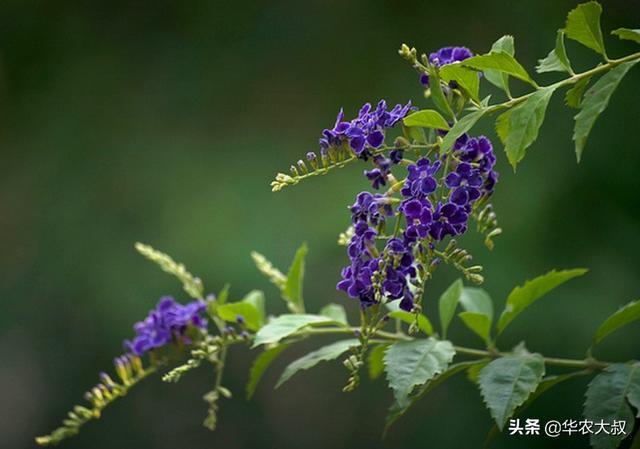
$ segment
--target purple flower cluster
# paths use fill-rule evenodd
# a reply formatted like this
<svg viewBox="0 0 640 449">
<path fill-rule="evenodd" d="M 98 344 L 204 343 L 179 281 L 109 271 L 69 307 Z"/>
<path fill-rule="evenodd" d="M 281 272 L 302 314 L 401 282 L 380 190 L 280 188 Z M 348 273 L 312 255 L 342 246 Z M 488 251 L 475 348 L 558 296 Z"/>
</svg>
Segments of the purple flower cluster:
<svg viewBox="0 0 640 449">
<path fill-rule="evenodd" d="M 431 53 L 428 58 L 430 63 L 438 67 L 453 63 L 462 61 L 473 56 L 473 54 L 467 47 L 444 47 L 435 52 Z M 425 87 L 429 87 L 429 76 L 426 74 L 421 74 L 420 81 Z M 455 88 L 457 86 L 450 86 Z"/>
<path fill-rule="evenodd" d="M 150 350 L 167 345 L 176 339 L 188 344 L 190 340 L 186 337 L 185 332 L 190 325 L 199 328 L 206 328 L 206 320 L 200 316 L 206 307 L 205 301 L 197 300 L 183 305 L 176 302 L 172 297 L 167 296 L 161 298 L 155 309 L 151 310 L 145 320 L 135 323 L 134 328 L 136 334 L 132 341 L 125 341 L 125 346 L 128 351 L 140 357 Z"/>
<path fill-rule="evenodd" d="M 465 233 L 474 202 L 492 193 L 498 176 L 494 169 L 496 160 L 491 143 L 485 136 L 472 138 L 465 134 L 457 140 L 449 156 L 434 161 L 424 157 L 408 167 L 408 173 L 401 191 L 402 199 L 396 211 L 392 208 L 388 196 L 361 191 L 351 208 L 354 233 L 348 246 L 350 264 L 342 270 L 342 279 L 337 285 L 337 289 L 345 291 L 351 298 L 358 298 L 364 307 L 376 303 L 375 279 L 381 279 L 378 292 L 389 300 L 401 299 L 400 308 L 409 311 L 413 308 L 413 294 L 409 286 L 411 280 L 415 279 L 421 263 L 415 258 L 423 251 L 420 241 L 438 242 L 448 236 L 456 236 Z M 377 230 L 387 217 L 399 213 L 406 219 L 406 227 L 401 239 L 394 238 L 389 239 L 380 255 L 376 246 Z M 448 171 L 445 176 L 442 169 L 448 164 Z"/>
<path fill-rule="evenodd" d="M 403 298 L 399 306 L 406 310 L 411 310 L 413 296 L 408 286 L 407 277 L 416 277 L 413 254 L 410 248 L 398 239 L 389 239 L 381 256 L 375 246 L 375 239 L 378 234 L 377 229 L 393 211 L 391 206 L 384 195 L 361 192 L 357 197 L 356 203 L 351 207 L 354 234 L 348 246 L 348 253 L 351 263 L 342 270 L 342 280 L 337 284 L 337 288 L 346 292 L 351 298 L 358 298 L 363 306 L 369 306 L 376 302 L 373 280 L 376 272 L 382 274 L 381 293 L 393 300 Z"/>
<path fill-rule="evenodd" d="M 405 117 L 411 108 L 410 102 L 405 105 L 398 104 L 388 111 L 385 100 L 380 100 L 376 108 L 372 108 L 371 104 L 367 103 L 361 108 L 357 117 L 350 121 L 345 121 L 343 109 L 339 112 L 333 128 L 323 130 L 323 136 L 320 140 L 321 151 L 327 152 L 330 147 L 340 148 L 346 143 L 360 159 L 367 160 L 371 155 L 371 149 L 378 149 L 384 142 L 386 129 L 394 126 Z"/>
</svg>

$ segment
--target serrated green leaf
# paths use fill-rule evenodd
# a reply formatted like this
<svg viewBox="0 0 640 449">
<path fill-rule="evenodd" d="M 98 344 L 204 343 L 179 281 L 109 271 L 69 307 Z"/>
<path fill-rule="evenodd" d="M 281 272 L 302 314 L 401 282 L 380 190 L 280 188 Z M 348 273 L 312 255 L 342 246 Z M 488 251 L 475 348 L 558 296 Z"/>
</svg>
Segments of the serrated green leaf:
<svg viewBox="0 0 640 449">
<path fill-rule="evenodd" d="M 485 72 L 488 70 L 494 70 L 514 77 L 522 80 L 536 87 L 538 86 L 532 79 L 526 71 L 514 57 L 508 53 L 502 51 L 500 52 L 492 52 L 482 55 L 478 55 L 462 61 L 461 64 L 468 67 Z"/>
<path fill-rule="evenodd" d="M 635 41 L 636 43 L 640 43 L 640 29 L 617 28 L 610 33 L 617 36 L 621 39 Z"/>
<path fill-rule="evenodd" d="M 450 323 L 455 313 L 455 311 L 463 289 L 463 284 L 461 279 L 457 279 L 443 292 L 439 299 L 439 314 L 443 338 L 446 338 L 447 330 Z"/>
<path fill-rule="evenodd" d="M 428 109 L 426 110 L 421 110 L 413 113 L 404 118 L 403 123 L 409 127 L 420 127 L 446 130 L 450 129 L 446 120 L 437 111 Z"/>
<path fill-rule="evenodd" d="M 247 302 L 242 302 L 229 303 L 217 306 L 216 311 L 218 316 L 225 321 L 230 322 L 236 322 L 238 317 L 241 316 L 244 320 L 248 329 L 255 331 L 259 329 L 261 325 L 259 312 L 254 305 Z"/>
<path fill-rule="evenodd" d="M 517 163 L 521 161 L 525 154 L 526 149 L 536 140 L 540 128 L 543 122 L 549 101 L 555 89 L 554 87 L 547 87 L 539 90 L 535 92 L 525 101 L 508 112 L 508 130 L 506 134 L 505 152 L 511 165 L 515 170 Z"/>
<path fill-rule="evenodd" d="M 287 274 L 287 278 L 283 289 L 282 294 L 289 304 L 290 310 L 295 313 L 304 313 L 303 289 L 303 285 L 305 265 L 305 258 L 308 251 L 306 243 L 303 243 L 297 250 L 292 263 Z"/>
<path fill-rule="evenodd" d="M 389 344 L 382 344 L 376 346 L 369 352 L 367 360 L 369 377 L 373 380 L 378 378 L 384 370 L 384 356 Z"/>
<path fill-rule="evenodd" d="M 440 83 L 440 78 L 439 71 L 438 67 L 434 66 L 429 66 L 429 89 L 431 93 L 431 98 L 433 99 L 435 106 L 439 109 L 449 117 L 454 117 L 454 114 L 443 92 L 442 87 Z"/>
<path fill-rule="evenodd" d="M 348 324 L 346 312 L 343 306 L 338 304 L 331 303 L 326 305 L 320 310 L 319 314 L 323 316 L 327 317 L 336 322 L 346 326 Z"/>
<path fill-rule="evenodd" d="M 595 345 L 599 343 L 608 335 L 629 323 L 640 320 L 640 300 L 639 300 L 628 303 L 606 319 L 598 329 L 594 338 Z"/>
<path fill-rule="evenodd" d="M 566 72 L 572 74 L 574 73 L 571 67 L 566 51 L 564 43 L 564 30 L 558 30 L 557 35 L 555 48 L 544 59 L 540 59 L 535 70 L 539 73 L 551 72 L 555 71 Z"/>
<path fill-rule="evenodd" d="M 467 327 L 485 341 L 488 345 L 490 341 L 490 335 L 491 321 L 488 316 L 480 313 L 472 312 L 468 312 L 460 312 L 458 315 Z"/>
<path fill-rule="evenodd" d="M 472 360 L 458 363 L 451 365 L 442 373 L 438 375 L 421 388 L 410 398 L 410 402 L 402 406 L 397 402 L 395 400 L 390 408 L 387 416 L 384 430 L 384 434 L 386 434 L 394 422 L 398 419 L 414 404 L 420 399 L 427 395 L 429 392 L 446 380 L 458 373 L 478 364 L 478 360 Z"/>
<path fill-rule="evenodd" d="M 497 87 L 505 91 L 509 97 L 511 97 L 510 88 L 509 90 L 508 74 L 493 70 L 485 70 L 485 75 L 488 81 Z M 511 57 L 515 55 L 514 37 L 510 35 L 505 35 L 492 44 L 491 52 L 503 52 L 509 54 Z"/>
<path fill-rule="evenodd" d="M 466 115 L 456 122 L 449 132 L 444 136 L 441 146 L 441 150 L 443 153 L 449 150 L 460 136 L 470 130 L 485 113 L 488 109 L 480 109 Z"/>
<path fill-rule="evenodd" d="M 634 398 L 633 394 L 634 390 L 640 390 L 640 364 L 636 363 L 635 365 L 613 364 L 608 367 L 591 381 L 587 389 L 584 411 L 585 418 L 596 422 L 602 420 L 607 423 L 615 421 L 626 421 L 625 429 L 632 429 L 634 424 L 634 415 L 628 401 Z M 593 432 L 590 436 L 591 445 L 596 449 L 615 449 L 627 435 L 610 435 L 602 432 L 597 435 Z M 636 407 L 640 406 L 637 402 Z"/>
<path fill-rule="evenodd" d="M 499 429 L 503 428 L 504 424 L 512 415 L 517 407 L 524 403 L 531 394 L 535 391 L 543 376 L 545 370 L 543 357 L 538 354 L 515 354 L 502 357 L 491 362 L 480 371 L 479 380 L 480 390 L 486 404 Z"/>
<path fill-rule="evenodd" d="M 254 394 L 258 384 L 266 370 L 282 351 L 289 346 L 285 344 L 273 347 L 262 352 L 254 361 L 250 370 L 249 379 L 246 389 L 246 395 L 248 401 Z"/>
<path fill-rule="evenodd" d="M 456 353 L 450 341 L 440 341 L 432 338 L 398 342 L 390 346 L 384 356 L 385 370 L 390 387 L 393 391 L 395 399 L 401 407 L 405 407 L 409 404 L 408 399 L 414 388 L 427 382 L 437 375 L 445 371 Z"/>
<path fill-rule="evenodd" d="M 570 89 L 566 92 L 565 97 L 565 102 L 567 106 L 577 109 L 581 107 L 582 101 L 582 96 L 587 86 L 592 77 L 587 77 L 581 79 Z"/>
<path fill-rule="evenodd" d="M 480 79 L 478 73 L 474 70 L 468 68 L 459 63 L 454 63 L 452 64 L 446 64 L 440 68 L 440 75 L 443 80 L 448 83 L 455 81 L 460 89 L 462 90 L 472 99 L 479 102 L 479 89 Z"/>
<path fill-rule="evenodd" d="M 548 376 L 542 379 L 536 389 L 528 398 L 525 402 L 514 411 L 513 416 L 520 416 L 537 398 L 556 385 L 577 376 L 586 374 L 586 371 L 576 371 L 576 372 L 560 375 Z M 498 427 L 494 424 L 488 433 L 484 443 L 484 448 L 489 447 L 489 443 L 498 435 L 499 431 Z"/>
<path fill-rule="evenodd" d="M 251 347 L 256 347 L 263 344 L 275 343 L 309 325 L 317 325 L 334 324 L 333 320 L 323 316 L 307 314 L 287 314 L 276 317 L 264 326 L 260 328 L 256 334 L 253 346 Z"/>
<path fill-rule="evenodd" d="M 277 383 L 275 388 L 278 388 L 300 370 L 306 370 L 313 367 L 322 361 L 328 361 L 336 359 L 349 349 L 349 348 L 361 345 L 358 339 L 350 339 L 348 340 L 338 341 L 310 353 L 296 360 L 287 366 Z"/>
<path fill-rule="evenodd" d="M 497 326 L 498 333 L 501 333 L 513 319 L 534 302 L 550 291 L 567 281 L 576 277 L 584 275 L 589 270 L 583 269 L 572 269 L 560 271 L 553 270 L 532 280 L 525 282 L 523 286 L 517 286 L 512 290 L 507 299 L 505 308 L 500 316 Z"/>
<path fill-rule="evenodd" d="M 415 314 L 413 313 L 401 310 L 397 310 L 389 313 L 389 317 L 393 319 L 398 319 L 410 325 L 414 323 L 415 319 Z M 433 335 L 433 328 L 431 322 L 425 315 L 421 314 L 418 317 L 418 328 L 423 332 L 428 335 Z"/>
<path fill-rule="evenodd" d="M 583 150 L 590 132 L 597 118 L 606 108 L 609 102 L 611 96 L 622 79 L 626 74 L 639 60 L 628 62 L 619 65 L 598 79 L 594 85 L 588 89 L 584 96 L 582 103 L 581 111 L 574 117 L 575 123 L 573 138 L 575 142 L 575 149 L 578 162 L 581 160 Z"/>
<path fill-rule="evenodd" d="M 574 9 L 568 13 L 565 31 L 568 38 L 575 40 L 599 53 L 604 56 L 605 52 L 602 33 L 600 25 L 600 19 L 602 8 L 599 3 L 595 1 L 580 4 Z"/>
<path fill-rule="evenodd" d="M 495 125 L 495 129 L 498 136 L 502 144 L 506 146 L 506 143 L 509 131 L 509 122 L 512 110 L 508 110 L 501 114 L 496 120 Z"/>
</svg>

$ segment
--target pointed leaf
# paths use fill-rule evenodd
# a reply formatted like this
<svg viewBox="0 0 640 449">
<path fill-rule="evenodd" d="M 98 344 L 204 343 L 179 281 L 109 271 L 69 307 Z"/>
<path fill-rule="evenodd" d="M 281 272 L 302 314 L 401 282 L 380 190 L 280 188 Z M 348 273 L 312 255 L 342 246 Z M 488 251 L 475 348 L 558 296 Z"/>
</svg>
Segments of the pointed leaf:
<svg viewBox="0 0 640 449">
<path fill-rule="evenodd" d="M 390 388 L 393 390 L 395 399 L 402 407 L 407 406 L 409 397 L 415 387 L 425 383 L 446 370 L 455 353 L 453 346 L 449 341 L 440 341 L 432 338 L 398 342 L 389 347 L 384 357 L 385 369 Z"/>
<path fill-rule="evenodd" d="M 348 324 L 346 312 L 343 306 L 338 304 L 330 303 L 322 308 L 320 311 L 320 315 L 327 317 L 334 321 L 334 322 L 342 324 L 346 326 Z"/>
<path fill-rule="evenodd" d="M 557 35 L 555 48 L 543 59 L 539 60 L 536 70 L 539 73 L 558 71 L 563 72 L 573 73 L 565 48 L 564 41 L 564 30 L 558 30 Z"/>
<path fill-rule="evenodd" d="M 470 130 L 475 124 L 485 113 L 487 109 L 480 109 L 466 115 L 456 122 L 449 132 L 446 135 L 443 139 L 441 146 L 441 150 L 443 153 L 449 150 L 460 136 Z"/>
<path fill-rule="evenodd" d="M 624 306 L 607 318 L 597 330 L 594 340 L 595 344 L 599 343 L 607 336 L 618 329 L 634 321 L 640 320 L 640 299 L 629 303 Z"/>
<path fill-rule="evenodd" d="M 451 64 L 446 64 L 440 68 L 440 75 L 443 80 L 448 83 L 454 82 L 472 99 L 479 102 L 479 89 L 480 79 L 478 73 L 474 70 L 466 67 L 459 63 L 453 63 Z"/>
<path fill-rule="evenodd" d="M 439 299 L 439 313 L 443 338 L 446 338 L 447 330 L 450 323 L 455 313 L 456 308 L 461 295 L 462 294 L 463 284 L 461 279 L 457 279 L 442 294 Z"/>
<path fill-rule="evenodd" d="M 261 319 L 260 314 L 253 304 L 241 301 L 239 302 L 228 303 L 217 306 L 216 311 L 218 316 L 225 321 L 230 322 L 236 322 L 240 316 L 242 317 L 248 329 L 255 331 L 261 327 Z"/>
<path fill-rule="evenodd" d="M 493 318 L 493 302 L 489 294 L 484 289 L 473 287 L 464 287 L 460 297 L 460 303 L 465 311 L 478 313 L 486 315 L 491 319 Z"/>
<path fill-rule="evenodd" d="M 267 324 L 258 330 L 255 337 L 254 343 L 252 347 L 256 347 L 263 344 L 275 343 L 305 327 L 311 325 L 315 325 L 334 324 L 333 320 L 323 316 L 306 314 L 287 314 L 276 317 Z"/>
<path fill-rule="evenodd" d="M 584 417 L 598 423 L 601 419 L 608 424 L 614 421 L 626 421 L 625 429 L 632 429 L 634 424 L 634 415 L 628 401 L 634 399 L 633 393 L 640 389 L 640 364 L 636 363 L 632 366 L 624 364 L 613 364 L 608 367 L 591 381 L 587 390 L 584 411 Z M 602 432 L 597 435 L 593 432 L 590 437 L 591 445 L 596 449 L 616 449 L 626 435 L 610 435 Z M 640 406 L 635 402 L 634 407 Z"/>
<path fill-rule="evenodd" d="M 404 118 L 403 123 L 409 127 L 420 127 L 446 130 L 450 129 L 446 120 L 437 111 L 428 109 L 426 110 L 421 110 L 413 113 Z"/>
<path fill-rule="evenodd" d="M 388 344 L 382 344 L 374 347 L 369 353 L 367 361 L 368 365 L 368 370 L 369 376 L 371 380 L 377 379 L 384 370 L 384 356 L 386 351 L 389 346 Z"/>
<path fill-rule="evenodd" d="M 250 370 L 249 379 L 246 389 L 246 396 L 248 401 L 254 394 L 258 384 L 267 368 L 288 345 L 279 345 L 263 351 L 255 360 Z"/>
<path fill-rule="evenodd" d="M 615 30 L 610 33 L 617 36 L 621 39 L 635 41 L 636 43 L 640 43 L 640 29 L 619 28 Z"/>
<path fill-rule="evenodd" d="M 498 136 L 503 145 L 506 145 L 507 140 L 509 132 L 509 123 L 512 111 L 512 109 L 501 114 L 496 120 L 495 125 L 495 129 Z"/>
<path fill-rule="evenodd" d="M 538 354 L 515 354 L 502 357 L 491 362 L 480 371 L 479 381 L 481 393 L 487 406 L 499 429 L 503 428 L 504 424 L 513 414 L 516 408 L 525 402 L 528 397 L 535 391 L 543 376 L 545 370 L 543 358 Z"/>
<path fill-rule="evenodd" d="M 611 96 L 622 79 L 626 74 L 639 60 L 623 63 L 616 67 L 596 81 L 594 85 L 588 89 L 584 96 L 581 110 L 575 117 L 575 124 L 573 136 L 575 143 L 575 149 L 578 162 L 581 160 L 582 153 L 589 134 L 597 118 L 606 108 L 609 102 Z"/>
<path fill-rule="evenodd" d="M 490 341 L 490 335 L 491 321 L 488 316 L 480 313 L 473 312 L 469 312 L 465 311 L 458 314 L 461 319 L 469 329 L 475 333 L 481 338 L 488 344 Z"/>
<path fill-rule="evenodd" d="M 295 313 L 304 313 L 304 304 L 302 292 L 305 266 L 305 259 L 308 249 L 306 243 L 303 243 L 297 251 L 287 274 L 287 278 L 282 292 L 284 297 L 288 301 L 290 310 Z"/>
<path fill-rule="evenodd" d="M 259 290 L 252 290 L 241 300 L 254 306 L 258 313 L 258 327 L 261 327 L 265 322 L 266 318 L 265 301 L 265 297 L 263 292 Z"/>
<path fill-rule="evenodd" d="M 505 308 L 500 316 L 497 327 L 498 333 L 501 333 L 511 321 L 530 305 L 550 291 L 567 281 L 578 276 L 584 275 L 589 270 L 583 269 L 574 269 L 559 271 L 553 270 L 530 281 L 526 281 L 524 285 L 515 287 L 508 296 Z"/>
<path fill-rule="evenodd" d="M 446 114 L 449 117 L 454 117 L 454 114 L 443 92 L 442 87 L 440 83 L 440 78 L 439 71 L 438 67 L 434 66 L 429 66 L 429 89 L 433 100 L 436 107 Z"/>
<path fill-rule="evenodd" d="M 494 70 L 515 77 L 531 84 L 535 87 L 538 87 L 526 71 L 514 57 L 508 53 L 500 51 L 502 52 L 491 52 L 487 54 L 475 56 L 465 60 L 461 61 L 462 65 L 476 69 L 485 72 L 488 70 Z"/>
<path fill-rule="evenodd" d="M 568 38 L 575 40 L 601 54 L 605 55 L 604 43 L 600 25 L 600 17 L 602 10 L 600 4 L 595 1 L 580 4 L 568 14 L 565 31 Z"/>
<path fill-rule="evenodd" d="M 277 383 L 275 388 L 278 388 L 300 370 L 306 370 L 312 368 L 320 362 L 334 360 L 340 356 L 350 348 L 359 346 L 360 344 L 359 340 L 355 339 L 350 339 L 348 340 L 338 341 L 310 353 L 296 360 L 289 365 L 288 365 Z"/>
<path fill-rule="evenodd" d="M 544 120 L 547 106 L 555 88 L 550 87 L 541 89 L 533 93 L 527 100 L 508 112 L 508 130 L 506 137 L 505 151 L 511 164 L 515 170 L 517 164 L 524 157 L 526 149 L 536 140 L 540 128 Z"/>
<path fill-rule="evenodd" d="M 478 364 L 479 360 L 473 360 L 458 363 L 451 365 L 442 373 L 437 376 L 422 387 L 410 398 L 410 402 L 404 405 L 401 405 L 397 402 L 395 400 L 390 408 L 387 416 L 384 430 L 384 434 L 386 434 L 394 422 L 398 419 L 414 404 L 420 399 L 427 395 L 429 392 L 446 380 L 458 373 Z"/>
<path fill-rule="evenodd" d="M 508 80 L 508 74 L 493 70 L 487 70 L 484 72 L 488 81 L 497 87 L 505 91 L 509 97 L 511 95 Z M 503 52 L 513 56 L 515 55 L 514 38 L 510 35 L 503 36 L 494 43 L 491 48 L 491 52 Z"/>
<path fill-rule="evenodd" d="M 591 77 L 587 77 L 581 79 L 570 89 L 566 92 L 565 97 L 565 102 L 567 106 L 578 109 L 582 106 L 582 98 L 583 94 L 591 79 Z"/>
<path fill-rule="evenodd" d="M 393 319 L 398 319 L 410 325 L 414 323 L 415 319 L 415 314 L 401 310 L 397 310 L 389 313 L 389 317 Z M 421 314 L 418 317 L 418 328 L 423 332 L 428 335 L 433 335 L 433 328 L 431 323 L 425 315 Z"/>
</svg>

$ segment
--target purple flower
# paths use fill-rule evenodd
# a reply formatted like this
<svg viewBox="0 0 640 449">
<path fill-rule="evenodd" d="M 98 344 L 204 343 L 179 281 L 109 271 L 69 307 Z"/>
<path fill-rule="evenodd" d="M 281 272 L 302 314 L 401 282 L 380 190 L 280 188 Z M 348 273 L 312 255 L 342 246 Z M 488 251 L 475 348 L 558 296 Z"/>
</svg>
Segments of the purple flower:
<svg viewBox="0 0 640 449">
<path fill-rule="evenodd" d="M 481 194 L 480 188 L 483 184 L 483 180 L 479 170 L 472 168 L 471 164 L 467 162 L 463 162 L 458 164 L 455 170 L 449 173 L 446 178 L 445 183 L 448 188 L 453 189 L 450 196 L 450 201 L 455 204 L 460 206 L 464 206 L 480 198 Z"/>
<path fill-rule="evenodd" d="M 424 198 L 429 194 L 435 191 L 437 187 L 437 183 L 435 175 L 442 165 L 440 161 L 432 162 L 426 158 L 421 158 L 414 164 L 408 166 L 408 175 L 401 192 L 404 197 Z"/>
<path fill-rule="evenodd" d="M 371 155 L 371 149 L 378 149 L 384 142 L 385 130 L 394 126 L 405 117 L 411 108 L 410 102 L 405 105 L 396 104 L 391 110 L 387 110 L 387 103 L 381 99 L 374 110 L 369 102 L 362 106 L 357 117 L 349 121 L 344 121 L 344 110 L 340 110 L 333 128 L 323 130 L 323 135 L 320 141 L 320 148 L 326 150 L 332 147 L 339 148 L 346 144 L 360 159 L 367 160 Z"/>
<path fill-rule="evenodd" d="M 459 62 L 474 56 L 472 52 L 467 47 L 444 47 L 435 52 L 431 53 L 428 58 L 430 63 L 438 67 L 441 67 L 448 64 Z M 425 87 L 429 87 L 429 76 L 426 74 L 421 74 L 420 81 Z M 457 85 L 455 82 L 451 82 L 449 86 L 456 89 Z"/>
<path fill-rule="evenodd" d="M 155 309 L 151 310 L 145 320 L 139 322 L 134 325 L 135 337 L 130 341 L 125 341 L 125 346 L 129 352 L 141 356 L 150 350 L 164 346 L 174 341 L 174 338 L 188 344 L 190 340 L 186 337 L 185 332 L 190 325 L 199 328 L 206 328 L 206 320 L 199 315 L 205 310 L 206 305 L 204 301 L 198 300 L 183 305 L 176 302 L 172 297 L 167 296 L 161 298 Z"/>
</svg>

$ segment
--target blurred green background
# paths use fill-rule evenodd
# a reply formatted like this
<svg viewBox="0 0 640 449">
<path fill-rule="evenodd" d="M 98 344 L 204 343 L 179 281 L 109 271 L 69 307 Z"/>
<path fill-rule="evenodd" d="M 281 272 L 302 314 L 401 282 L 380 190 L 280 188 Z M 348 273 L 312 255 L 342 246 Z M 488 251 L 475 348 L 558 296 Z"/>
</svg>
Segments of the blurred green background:
<svg viewBox="0 0 640 449">
<path fill-rule="evenodd" d="M 350 221 L 346 207 L 366 187 L 362 163 L 272 194 L 268 185 L 274 174 L 316 147 L 321 129 L 332 124 L 339 106 L 352 115 L 363 102 L 385 98 L 393 104 L 411 99 L 424 106 L 416 74 L 395 54 L 402 41 L 428 52 L 445 45 L 464 45 L 483 53 L 501 34 L 515 34 L 517 54 L 529 70 L 549 51 L 573 1 L 470 1 L 458 4 L 442 1 L 156 1 L 60 2 L 5 0 L 0 7 L 0 372 L 0 447 L 32 448 L 34 435 L 49 432 L 121 350 L 121 339 L 132 336 L 131 326 L 165 293 L 185 299 L 178 284 L 135 253 L 132 243 L 143 240 L 169 253 L 200 275 L 211 292 L 230 281 L 235 298 L 254 288 L 265 289 L 272 313 L 285 311 L 276 291 L 256 272 L 248 253 L 255 248 L 284 269 L 302 240 L 310 244 L 305 292 L 309 309 L 316 310 L 329 301 L 345 303 L 354 316 L 358 306 L 333 288 L 347 257 L 335 240 Z M 519 318 L 504 336 L 504 349 L 526 338 L 530 349 L 552 355 L 581 357 L 595 328 L 604 317 L 640 294 L 637 277 L 640 228 L 638 126 L 640 69 L 628 74 L 594 129 L 581 165 L 575 163 L 571 138 L 573 112 L 556 93 L 539 138 L 514 176 L 497 144 L 501 177 L 494 201 L 504 232 L 490 253 L 474 235 L 463 241 L 485 268 L 486 288 L 501 306 L 511 287 L 553 268 L 590 267 L 590 274 L 554 292 Z M 212 385 L 212 372 L 204 368 L 169 386 L 154 378 L 108 409 L 102 420 L 63 445 L 69 448 L 316 448 L 479 447 L 492 423 L 476 388 L 461 375 L 426 398 L 382 441 L 379 436 L 391 395 L 381 379 L 350 394 L 340 393 L 347 372 L 337 363 L 299 374 L 278 392 L 271 388 L 291 357 L 320 344 L 316 340 L 294 350 L 270 369 L 254 400 L 247 404 L 242 395 L 253 353 L 246 348 L 232 353 L 226 384 L 237 396 L 221 404 L 219 431 L 211 433 L 199 425 L 207 408 L 200 398 Z M 555 395 L 539 400 L 527 416 L 561 420 L 580 416 L 587 378 L 556 387 Z M 620 26 L 637 27 L 640 22 L 639 1 L 604 1 L 604 32 Z M 619 332 L 596 353 L 614 361 L 638 357 L 637 325 Z M 585 447 L 582 437 L 512 439 L 502 435 L 494 447 Z M 445 266 L 427 291 L 427 312 L 433 313 L 435 298 L 458 274 Z M 569 41 L 568 50 L 578 71 L 595 65 L 597 55 Z M 608 52 L 615 57 L 637 50 L 633 44 L 607 37 Z M 466 344 L 479 344 L 458 321 L 450 332 Z M 544 84 L 558 78 L 549 74 L 538 77 Z M 491 122 L 480 128 L 494 139 Z"/>
</svg>

